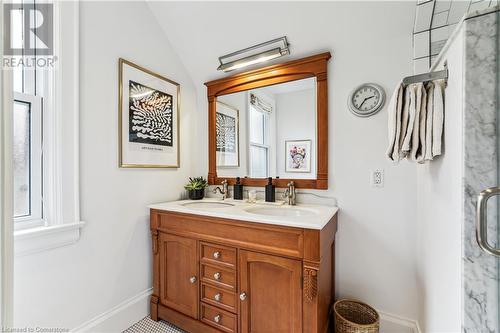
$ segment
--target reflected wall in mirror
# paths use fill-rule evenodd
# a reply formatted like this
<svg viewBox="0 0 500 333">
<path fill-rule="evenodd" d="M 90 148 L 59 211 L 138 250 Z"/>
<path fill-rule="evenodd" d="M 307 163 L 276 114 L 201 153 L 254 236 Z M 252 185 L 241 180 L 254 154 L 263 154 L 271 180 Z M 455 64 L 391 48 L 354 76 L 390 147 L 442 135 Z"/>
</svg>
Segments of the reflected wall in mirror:
<svg viewBox="0 0 500 333">
<path fill-rule="evenodd" d="M 305 79 L 299 80 L 218 96 L 216 106 L 216 144 L 217 176 L 222 177 L 238 177 L 263 178 L 267 177 L 291 179 L 316 179 L 316 150 L 317 144 L 316 125 L 316 77 Z M 237 157 L 239 151 L 239 164 Z"/>
</svg>

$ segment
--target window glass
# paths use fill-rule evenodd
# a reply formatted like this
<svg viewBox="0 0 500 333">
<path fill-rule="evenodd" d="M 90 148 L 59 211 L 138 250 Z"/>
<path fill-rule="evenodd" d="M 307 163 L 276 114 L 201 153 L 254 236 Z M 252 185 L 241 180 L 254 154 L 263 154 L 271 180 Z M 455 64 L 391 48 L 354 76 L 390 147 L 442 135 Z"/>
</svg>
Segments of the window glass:
<svg viewBox="0 0 500 333">
<path fill-rule="evenodd" d="M 263 178 L 267 177 L 268 155 L 268 147 L 253 146 L 253 144 L 250 148 L 250 153 L 251 157 L 250 161 L 251 165 L 251 177 Z"/>
<path fill-rule="evenodd" d="M 14 188 L 14 217 L 30 216 L 30 199 L 31 195 L 30 172 L 30 158 L 31 154 L 30 129 L 30 104 L 25 102 L 15 101 L 13 111 L 13 123 L 14 127 L 13 144 L 13 154 L 14 178 L 13 182 Z"/>
<path fill-rule="evenodd" d="M 266 115 L 264 113 L 257 111 L 254 107 L 250 106 L 250 134 L 250 142 L 260 144 L 265 144 L 265 119 Z"/>
</svg>

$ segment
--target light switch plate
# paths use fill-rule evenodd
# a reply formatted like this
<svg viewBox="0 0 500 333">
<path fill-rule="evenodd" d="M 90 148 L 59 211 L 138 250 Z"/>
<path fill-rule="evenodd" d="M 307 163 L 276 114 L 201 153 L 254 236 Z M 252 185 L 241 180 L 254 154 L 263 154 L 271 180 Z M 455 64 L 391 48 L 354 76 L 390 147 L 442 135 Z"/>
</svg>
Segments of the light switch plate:
<svg viewBox="0 0 500 333">
<path fill-rule="evenodd" d="M 384 170 L 382 169 L 375 169 L 370 171 L 370 183 L 372 187 L 383 187 L 384 185 Z"/>
</svg>

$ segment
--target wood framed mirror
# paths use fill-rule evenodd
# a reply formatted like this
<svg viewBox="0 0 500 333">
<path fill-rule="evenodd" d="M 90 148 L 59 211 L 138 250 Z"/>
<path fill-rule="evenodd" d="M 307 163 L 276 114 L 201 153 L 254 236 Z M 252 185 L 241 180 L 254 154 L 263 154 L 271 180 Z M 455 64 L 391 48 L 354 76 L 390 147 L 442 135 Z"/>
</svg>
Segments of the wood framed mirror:
<svg viewBox="0 0 500 333">
<path fill-rule="evenodd" d="M 225 178 L 230 185 L 234 184 L 237 176 L 241 178 L 241 183 L 246 186 L 266 186 L 268 177 L 273 177 L 273 183 L 278 187 L 286 187 L 289 182 L 293 180 L 297 188 L 328 189 L 328 99 L 327 66 L 331 54 L 327 52 L 304 58 L 242 73 L 205 83 L 208 97 L 208 134 L 209 164 L 208 181 L 211 185 L 220 184 Z"/>
</svg>

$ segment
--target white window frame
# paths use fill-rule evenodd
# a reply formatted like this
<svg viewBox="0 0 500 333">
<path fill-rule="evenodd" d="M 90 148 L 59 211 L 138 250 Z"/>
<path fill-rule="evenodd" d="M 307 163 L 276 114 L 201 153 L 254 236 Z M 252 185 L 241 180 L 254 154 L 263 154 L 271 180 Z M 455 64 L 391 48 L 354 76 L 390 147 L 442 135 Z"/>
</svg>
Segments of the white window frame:
<svg viewBox="0 0 500 333">
<path fill-rule="evenodd" d="M 255 107 L 249 102 L 248 104 L 249 106 L 250 112 L 254 111 L 260 113 L 264 116 L 263 119 L 263 136 L 264 134 L 263 140 L 264 144 L 253 142 L 251 140 L 250 134 L 252 125 L 250 121 L 248 121 L 249 125 L 249 140 L 248 138 L 249 146 L 249 152 L 252 151 L 251 148 L 252 147 L 264 148 L 266 152 L 266 175 L 269 175 L 270 169 L 270 145 L 269 130 L 270 114 Z M 252 167 L 252 163 L 249 163 L 249 173 L 251 177 L 254 177 Z M 249 160 L 252 161 L 252 156 L 250 156 Z M 250 120 L 250 113 L 249 116 Z"/>
<path fill-rule="evenodd" d="M 46 75 L 37 75 L 37 86 L 44 86 L 43 143 L 43 215 L 44 225 L 14 231 L 14 246 L 15 256 L 24 256 L 67 245 L 73 244 L 79 240 L 81 229 L 85 224 L 80 220 L 79 197 L 79 56 L 79 1 L 55 1 L 53 5 L 54 11 L 54 54 L 57 58 L 54 70 L 46 71 Z"/>
<path fill-rule="evenodd" d="M 14 92 L 14 102 L 29 104 L 30 110 L 30 194 L 29 203 L 30 201 L 30 214 L 26 216 L 14 217 L 14 230 L 18 230 L 36 227 L 44 225 L 42 202 L 42 185 L 43 181 L 42 172 L 42 161 L 43 157 L 42 150 L 42 121 L 43 103 L 41 97 L 29 94 Z"/>
</svg>

